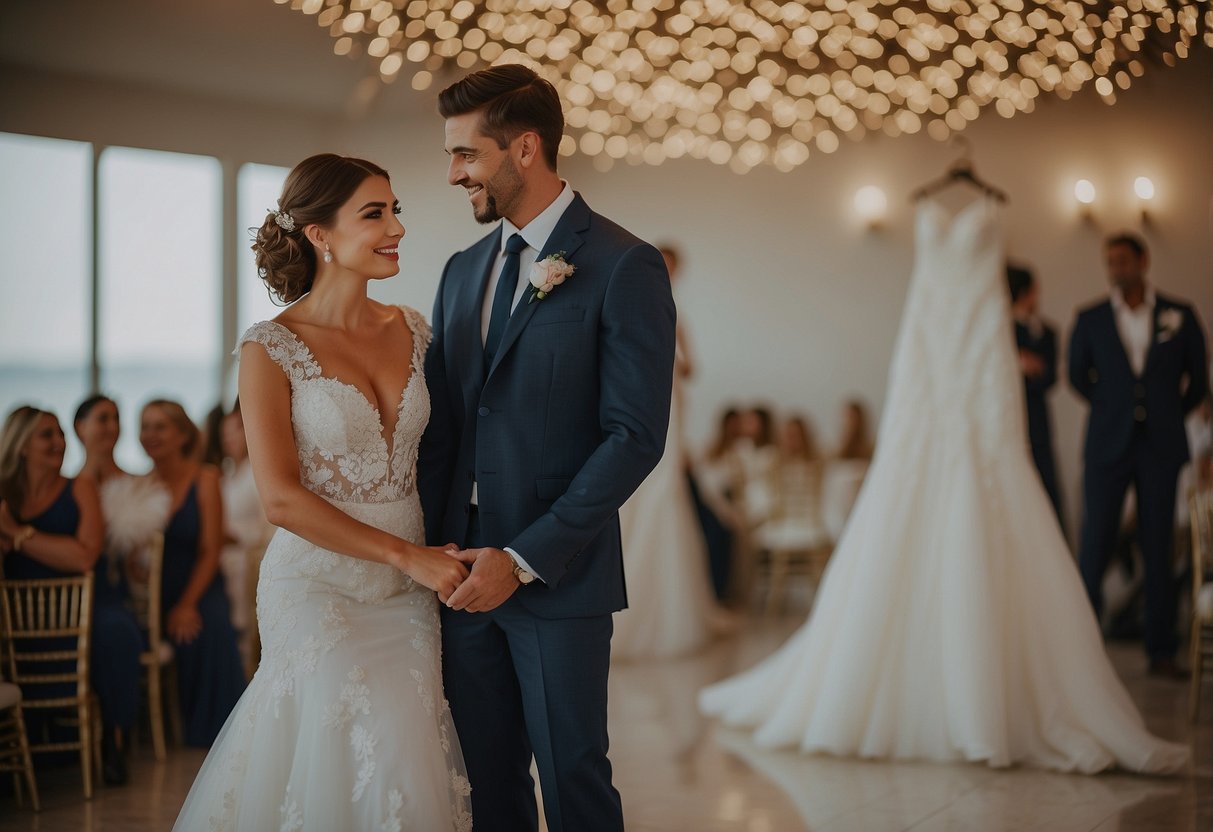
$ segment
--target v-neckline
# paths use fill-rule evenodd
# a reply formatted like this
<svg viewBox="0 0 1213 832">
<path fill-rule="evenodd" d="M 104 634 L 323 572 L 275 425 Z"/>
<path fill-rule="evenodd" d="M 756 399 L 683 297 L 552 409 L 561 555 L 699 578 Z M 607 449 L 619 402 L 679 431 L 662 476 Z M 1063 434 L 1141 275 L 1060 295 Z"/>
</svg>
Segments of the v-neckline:
<svg viewBox="0 0 1213 832">
<path fill-rule="evenodd" d="M 281 322 L 275 321 L 271 322 L 285 330 L 306 354 L 307 360 L 317 369 L 317 376 L 308 380 L 332 382 L 354 391 L 375 415 L 380 436 L 383 440 L 387 451 L 389 460 L 393 458 L 396 444 L 396 433 L 402 421 L 402 411 L 409 392 L 417 375 L 417 336 L 403 308 L 395 306 L 410 334 L 411 345 L 409 365 L 409 375 L 399 394 L 398 401 L 394 409 L 395 418 L 390 432 L 384 423 L 381 409 L 376 404 L 361 388 L 354 384 L 334 376 L 326 376 L 322 367 L 309 345 L 298 334 Z"/>
</svg>

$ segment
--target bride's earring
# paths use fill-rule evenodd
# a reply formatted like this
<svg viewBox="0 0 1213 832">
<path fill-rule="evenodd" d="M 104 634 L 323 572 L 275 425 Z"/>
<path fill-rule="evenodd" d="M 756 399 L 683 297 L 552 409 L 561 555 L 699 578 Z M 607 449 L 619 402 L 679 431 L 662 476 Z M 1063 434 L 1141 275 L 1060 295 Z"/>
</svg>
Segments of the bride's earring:
<svg viewBox="0 0 1213 832">
<path fill-rule="evenodd" d="M 327 243 L 325 249 L 323 256 L 324 263 L 333 263 L 333 256 Z"/>
</svg>

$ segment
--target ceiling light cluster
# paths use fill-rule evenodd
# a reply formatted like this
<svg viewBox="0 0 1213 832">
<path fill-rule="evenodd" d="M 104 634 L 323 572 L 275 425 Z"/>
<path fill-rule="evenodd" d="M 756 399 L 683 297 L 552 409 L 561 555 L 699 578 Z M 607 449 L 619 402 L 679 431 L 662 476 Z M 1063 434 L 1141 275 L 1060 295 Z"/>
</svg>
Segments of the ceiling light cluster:
<svg viewBox="0 0 1213 832">
<path fill-rule="evenodd" d="M 742 172 L 767 163 L 787 172 L 818 152 L 833 153 L 844 138 L 857 139 L 874 130 L 893 136 L 922 132 L 942 141 L 991 109 L 1004 117 L 1032 111 L 1043 94 L 1067 98 L 1090 84 L 1109 104 L 1155 61 L 1171 65 L 1199 46 L 1213 46 L 1213 0 L 745 0 L 276 0 L 313 16 L 334 35 L 337 54 L 368 53 L 386 82 L 405 75 L 418 91 L 483 65 L 528 62 L 556 85 L 565 103 L 569 130 L 560 152 L 584 152 L 604 168 L 618 160 L 654 164 L 686 156 L 709 160 Z"/>
</svg>

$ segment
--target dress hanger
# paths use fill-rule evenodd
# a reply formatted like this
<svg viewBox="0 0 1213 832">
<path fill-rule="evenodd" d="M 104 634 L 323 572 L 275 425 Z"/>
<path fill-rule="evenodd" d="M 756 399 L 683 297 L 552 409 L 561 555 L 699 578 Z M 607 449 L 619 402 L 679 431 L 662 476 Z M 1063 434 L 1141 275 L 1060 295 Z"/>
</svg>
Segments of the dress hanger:
<svg viewBox="0 0 1213 832">
<path fill-rule="evenodd" d="M 913 192 L 911 201 L 916 201 L 945 189 L 954 184 L 967 184 L 978 189 L 984 194 L 1001 203 L 1008 203 L 1008 197 L 1003 191 L 979 178 L 975 172 L 970 157 L 971 145 L 967 138 L 957 135 L 952 141 L 961 148 L 961 154 L 944 175 L 930 182 Z"/>
</svg>

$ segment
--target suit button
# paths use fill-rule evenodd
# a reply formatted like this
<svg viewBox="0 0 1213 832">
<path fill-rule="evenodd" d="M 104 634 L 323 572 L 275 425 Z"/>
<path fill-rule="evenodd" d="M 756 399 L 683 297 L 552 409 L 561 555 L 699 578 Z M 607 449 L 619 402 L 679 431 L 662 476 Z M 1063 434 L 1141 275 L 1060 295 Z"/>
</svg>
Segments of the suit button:
<svg viewBox="0 0 1213 832">
<path fill-rule="evenodd" d="M 481 406 L 478 410 L 478 415 L 482 417 L 488 416 L 491 412 L 489 408 Z"/>
<path fill-rule="evenodd" d="M 1147 414 L 1146 407 L 1139 405 L 1134 408 L 1134 413 L 1133 413 L 1135 421 L 1140 422 L 1145 422 Z"/>
</svg>

